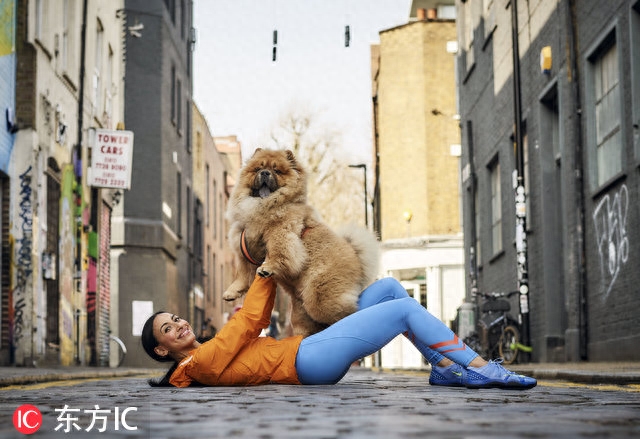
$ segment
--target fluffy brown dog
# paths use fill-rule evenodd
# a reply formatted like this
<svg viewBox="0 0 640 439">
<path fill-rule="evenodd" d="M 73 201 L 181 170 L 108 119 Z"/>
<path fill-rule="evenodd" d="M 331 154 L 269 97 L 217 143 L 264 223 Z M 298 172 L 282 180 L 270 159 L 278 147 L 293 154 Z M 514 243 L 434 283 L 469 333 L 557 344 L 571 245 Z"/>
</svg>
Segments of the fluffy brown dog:
<svg viewBox="0 0 640 439">
<path fill-rule="evenodd" d="M 293 304 L 291 319 L 295 334 L 310 335 L 356 311 L 360 292 L 376 278 L 378 263 L 378 243 L 374 236 L 365 229 L 352 227 L 338 235 L 322 222 L 313 208 L 306 203 L 306 174 L 291 151 L 258 149 L 241 170 L 239 179 L 231 195 L 226 217 L 230 224 L 229 237 L 232 247 L 236 249 L 235 260 L 237 272 L 236 278 L 223 295 L 224 300 L 234 300 L 245 294 L 256 273 L 264 277 L 273 276 L 280 286 L 291 295 Z"/>
</svg>

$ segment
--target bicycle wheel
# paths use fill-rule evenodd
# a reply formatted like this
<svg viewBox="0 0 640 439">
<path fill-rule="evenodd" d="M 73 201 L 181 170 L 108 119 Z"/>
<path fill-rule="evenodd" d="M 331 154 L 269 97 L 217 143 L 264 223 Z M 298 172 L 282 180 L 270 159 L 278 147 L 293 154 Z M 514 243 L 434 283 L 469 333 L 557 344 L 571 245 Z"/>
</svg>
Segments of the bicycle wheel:
<svg viewBox="0 0 640 439">
<path fill-rule="evenodd" d="M 519 342 L 519 330 L 510 324 L 503 329 L 498 345 L 499 354 L 503 359 L 504 364 L 510 365 L 515 362 L 518 354 L 518 350 L 515 344 Z"/>
<path fill-rule="evenodd" d="M 120 367 L 124 360 L 127 350 L 125 345 L 123 341 L 119 338 L 113 335 L 109 335 L 110 343 L 110 351 L 111 353 L 115 352 L 117 354 L 112 355 L 111 356 L 112 359 L 115 355 L 115 363 L 113 367 Z M 110 366 L 112 363 L 110 360 Z"/>
</svg>

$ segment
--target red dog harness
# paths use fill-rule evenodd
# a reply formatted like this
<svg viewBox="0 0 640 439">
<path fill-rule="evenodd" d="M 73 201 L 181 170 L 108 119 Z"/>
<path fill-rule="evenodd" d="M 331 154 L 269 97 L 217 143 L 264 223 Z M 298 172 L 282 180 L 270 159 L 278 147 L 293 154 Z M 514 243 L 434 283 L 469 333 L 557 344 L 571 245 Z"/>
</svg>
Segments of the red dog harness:
<svg viewBox="0 0 640 439">
<path fill-rule="evenodd" d="M 245 230 L 241 231 L 240 244 L 240 248 L 241 252 L 246 259 L 253 265 L 260 266 L 263 262 L 258 262 L 253 258 L 249 252 L 245 237 Z M 302 231 L 301 236 L 301 240 L 310 228 L 306 226 Z"/>
<path fill-rule="evenodd" d="M 261 263 L 257 262 L 250 254 L 247 247 L 245 237 L 245 230 L 243 229 L 241 233 L 240 242 L 240 248 L 243 255 L 250 263 L 257 266 L 261 265 Z"/>
</svg>

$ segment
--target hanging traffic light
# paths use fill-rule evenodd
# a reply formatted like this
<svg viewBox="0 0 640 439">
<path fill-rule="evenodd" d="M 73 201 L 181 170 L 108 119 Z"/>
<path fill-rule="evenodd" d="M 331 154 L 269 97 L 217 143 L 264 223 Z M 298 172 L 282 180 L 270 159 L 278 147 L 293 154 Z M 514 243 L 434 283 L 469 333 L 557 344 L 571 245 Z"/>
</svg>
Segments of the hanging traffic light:
<svg viewBox="0 0 640 439">
<path fill-rule="evenodd" d="M 277 58 L 277 44 L 278 34 L 277 36 L 278 31 L 274 29 L 273 34 L 273 38 L 272 57 L 272 61 L 275 62 Z"/>
</svg>

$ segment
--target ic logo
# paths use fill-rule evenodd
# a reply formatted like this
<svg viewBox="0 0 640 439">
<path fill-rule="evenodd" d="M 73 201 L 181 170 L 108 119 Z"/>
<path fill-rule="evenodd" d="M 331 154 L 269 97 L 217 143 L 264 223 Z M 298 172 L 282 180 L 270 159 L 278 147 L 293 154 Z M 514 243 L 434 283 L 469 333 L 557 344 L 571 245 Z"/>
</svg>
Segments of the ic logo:
<svg viewBox="0 0 640 439">
<path fill-rule="evenodd" d="M 13 423 L 16 430 L 23 434 L 32 434 L 38 431 L 42 424 L 42 415 L 38 408 L 32 405 L 25 404 L 15 409 L 13 416 Z"/>
</svg>

